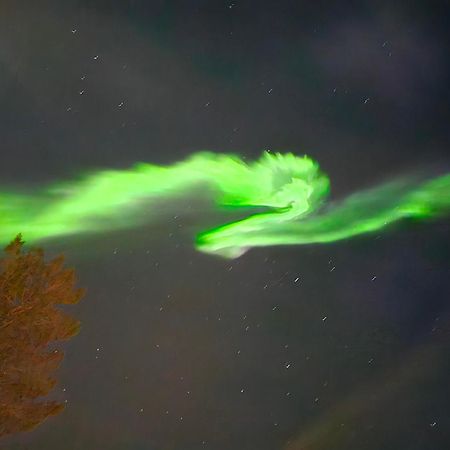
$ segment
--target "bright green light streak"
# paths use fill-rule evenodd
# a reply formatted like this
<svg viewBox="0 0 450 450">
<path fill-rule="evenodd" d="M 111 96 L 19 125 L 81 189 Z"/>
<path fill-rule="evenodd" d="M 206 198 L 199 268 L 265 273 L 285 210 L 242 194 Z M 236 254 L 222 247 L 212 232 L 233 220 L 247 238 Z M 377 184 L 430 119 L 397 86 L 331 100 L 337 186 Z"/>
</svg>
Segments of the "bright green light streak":
<svg viewBox="0 0 450 450">
<path fill-rule="evenodd" d="M 320 209 L 329 192 L 329 178 L 321 172 L 317 163 L 307 157 L 298 157 L 290 153 L 282 154 L 265 152 L 260 160 L 247 164 L 238 156 L 199 152 L 182 162 L 167 167 L 141 163 L 128 170 L 101 171 L 71 182 L 54 184 L 30 196 L 4 192 L 0 194 L 0 243 L 6 243 L 20 231 L 27 240 L 36 241 L 47 238 L 73 234 L 98 232 L 140 225 L 159 213 L 151 208 L 151 201 L 170 200 L 198 188 L 206 187 L 212 191 L 217 205 L 233 207 L 247 206 L 266 207 L 267 211 L 201 233 L 196 240 L 197 250 L 234 258 L 250 247 L 330 242 L 375 231 L 403 218 L 425 218 L 448 213 L 450 206 L 450 174 L 418 185 L 409 180 L 403 180 L 350 196 L 340 204 L 320 213 Z"/>
</svg>

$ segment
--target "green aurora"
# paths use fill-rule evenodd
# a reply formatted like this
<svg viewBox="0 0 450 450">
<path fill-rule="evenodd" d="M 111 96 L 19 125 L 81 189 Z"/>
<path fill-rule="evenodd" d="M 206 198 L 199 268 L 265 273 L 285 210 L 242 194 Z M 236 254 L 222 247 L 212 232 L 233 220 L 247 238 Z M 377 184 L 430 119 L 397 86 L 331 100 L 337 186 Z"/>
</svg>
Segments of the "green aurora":
<svg viewBox="0 0 450 450">
<path fill-rule="evenodd" d="M 204 186 L 213 192 L 215 204 L 219 207 L 264 207 L 263 211 L 200 233 L 196 239 L 196 249 L 234 259 L 251 247 L 332 242 L 379 230 L 394 222 L 407 218 L 425 219 L 448 214 L 450 207 L 450 174 L 420 182 L 412 178 L 405 178 L 354 194 L 335 205 L 326 203 L 330 188 L 329 179 L 320 169 L 318 164 L 307 156 L 299 157 L 291 153 L 281 154 L 266 151 L 258 161 L 247 163 L 235 155 L 199 152 L 184 161 L 167 166 L 140 163 L 127 170 L 110 170 L 93 173 L 70 182 L 56 183 L 30 195 L 0 190 L 0 243 L 5 244 L 20 232 L 30 242 L 61 236 L 130 228 L 143 224 L 159 213 L 151 210 L 151 202 L 174 199 Z"/>
</svg>

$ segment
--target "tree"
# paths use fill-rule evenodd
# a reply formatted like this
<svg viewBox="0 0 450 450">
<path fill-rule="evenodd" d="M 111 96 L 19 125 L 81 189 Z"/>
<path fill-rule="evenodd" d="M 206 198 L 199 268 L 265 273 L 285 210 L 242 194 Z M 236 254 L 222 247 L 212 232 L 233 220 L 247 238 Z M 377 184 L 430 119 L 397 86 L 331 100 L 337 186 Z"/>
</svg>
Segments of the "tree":
<svg viewBox="0 0 450 450">
<path fill-rule="evenodd" d="M 56 383 L 54 373 L 59 366 L 63 357 L 63 351 L 56 349 L 50 349 L 49 344 L 55 341 L 69 339 L 79 331 L 79 322 L 56 307 L 62 304 L 76 304 L 84 294 L 83 290 L 75 288 L 75 275 L 73 270 L 64 268 L 64 257 L 60 256 L 45 263 L 43 250 L 39 249 L 24 252 L 22 239 L 20 234 L 5 248 L 6 256 L 0 259 L 0 437 L 12 433 L 29 430 L 40 424 L 49 416 L 60 413 L 64 408 L 63 404 L 43 399 L 52 389 Z"/>
</svg>

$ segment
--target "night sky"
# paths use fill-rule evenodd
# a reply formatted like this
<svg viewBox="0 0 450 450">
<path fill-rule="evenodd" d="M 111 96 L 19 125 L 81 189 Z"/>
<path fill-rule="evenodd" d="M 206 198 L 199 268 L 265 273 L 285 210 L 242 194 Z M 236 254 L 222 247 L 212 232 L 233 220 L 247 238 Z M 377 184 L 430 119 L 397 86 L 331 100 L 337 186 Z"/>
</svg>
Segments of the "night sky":
<svg viewBox="0 0 450 450">
<path fill-rule="evenodd" d="M 145 227 L 126 231 L 67 237 L 44 242 L 49 256 L 63 251 L 88 295 L 70 312 L 82 321 L 81 333 L 63 346 L 66 354 L 54 396 L 68 404 L 65 411 L 30 433 L 11 437 L 0 447 L 9 450 L 380 450 L 444 450 L 450 448 L 450 386 L 449 227 L 447 221 L 402 223 L 378 233 L 332 244 L 255 249 L 232 261 L 196 252 L 191 243 L 196 232 L 224 221 L 208 201 L 199 197 L 162 206 L 159 220 Z M 86 171 L 111 168 L 124 169 L 139 161 L 168 165 L 200 150 L 238 153 L 250 162 L 267 149 L 311 155 L 331 178 L 332 200 L 410 172 L 445 173 L 449 168 L 449 2 L 338 1 L 258 1 L 0 0 L 0 184 L 27 191 L 50 182 L 70 179 Z"/>
</svg>

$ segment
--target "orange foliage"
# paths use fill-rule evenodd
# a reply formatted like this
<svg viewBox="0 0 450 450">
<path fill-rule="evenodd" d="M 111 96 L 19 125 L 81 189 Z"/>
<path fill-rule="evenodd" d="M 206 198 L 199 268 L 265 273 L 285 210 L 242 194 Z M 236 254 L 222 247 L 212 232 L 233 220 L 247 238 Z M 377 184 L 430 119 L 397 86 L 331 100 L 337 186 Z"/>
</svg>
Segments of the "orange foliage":
<svg viewBox="0 0 450 450">
<path fill-rule="evenodd" d="M 20 235 L 5 248 L 6 256 L 0 259 L 0 437 L 12 433 L 29 430 L 43 422 L 48 416 L 57 414 L 63 410 L 63 404 L 39 398 L 47 395 L 57 382 L 53 376 L 63 357 L 61 350 L 48 350 L 48 344 L 56 340 L 69 339 L 79 331 L 79 322 L 55 307 L 59 304 L 76 304 L 83 295 L 83 291 L 74 287 L 75 281 L 74 270 L 63 268 L 64 258 L 60 256 L 47 263 L 44 259 L 43 250 L 37 249 L 26 253 L 22 252 L 23 242 Z"/>
</svg>

